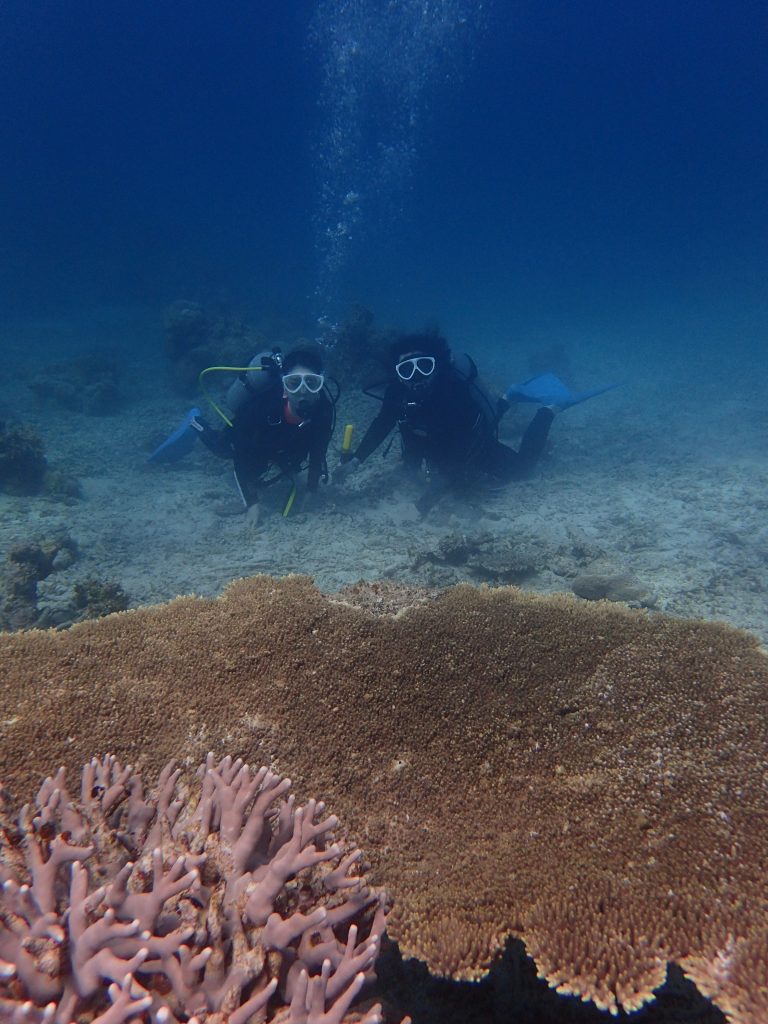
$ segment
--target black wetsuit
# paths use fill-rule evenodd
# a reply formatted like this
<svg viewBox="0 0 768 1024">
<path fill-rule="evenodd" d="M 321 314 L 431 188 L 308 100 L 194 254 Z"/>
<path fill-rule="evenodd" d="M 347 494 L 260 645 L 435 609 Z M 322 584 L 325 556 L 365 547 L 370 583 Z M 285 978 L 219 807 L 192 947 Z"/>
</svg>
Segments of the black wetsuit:
<svg viewBox="0 0 768 1024">
<path fill-rule="evenodd" d="M 333 405 L 324 393 L 314 404 L 311 414 L 302 420 L 296 420 L 283 397 L 281 387 L 271 387 L 248 399 L 233 417 L 232 426 L 219 431 L 205 426 L 201 433 L 201 440 L 216 455 L 233 460 L 237 482 L 246 505 L 250 506 L 257 501 L 259 488 L 282 476 L 292 477 L 308 464 L 307 490 L 316 491 L 322 474 L 326 472 L 326 454 L 333 428 Z M 271 469 L 276 471 L 269 479 L 264 479 Z"/>
<path fill-rule="evenodd" d="M 497 440 L 498 421 L 508 406 L 501 400 L 494 400 L 478 379 L 474 365 L 469 357 L 461 356 L 422 391 L 412 389 L 397 379 L 387 385 L 381 409 L 354 454 L 363 462 L 386 438 L 395 426 L 399 426 L 405 462 L 416 468 L 424 462 L 453 485 L 469 484 L 482 474 L 501 484 L 525 476 L 533 467 L 543 451 L 553 418 L 552 410 L 540 408 L 526 430 L 518 452 Z"/>
</svg>

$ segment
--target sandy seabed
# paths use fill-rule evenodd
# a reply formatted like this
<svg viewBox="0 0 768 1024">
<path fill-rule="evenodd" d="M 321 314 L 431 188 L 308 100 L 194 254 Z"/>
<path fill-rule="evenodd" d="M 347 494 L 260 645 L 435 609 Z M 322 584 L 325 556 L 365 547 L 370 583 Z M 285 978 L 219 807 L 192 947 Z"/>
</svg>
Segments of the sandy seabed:
<svg viewBox="0 0 768 1024">
<path fill-rule="evenodd" d="M 357 580 L 383 578 L 438 587 L 462 580 L 494 584 L 511 582 L 540 593 L 571 590 L 579 576 L 596 574 L 628 581 L 647 606 L 676 615 L 723 620 L 768 639 L 768 463 L 768 407 L 756 379 L 745 378 L 738 393 L 707 373 L 692 382 L 689 367 L 684 388 L 673 372 L 643 378 L 556 417 L 548 449 L 533 478 L 494 494 L 482 489 L 460 498 L 446 497 L 423 519 L 414 506 L 420 488 L 401 476 L 397 441 L 385 457 L 382 448 L 342 485 L 327 484 L 308 506 L 282 516 L 287 490 L 283 483 L 266 492 L 261 525 L 252 531 L 241 516 L 220 516 L 219 509 L 236 498 L 230 466 L 200 448 L 175 465 L 147 464 L 146 455 L 194 403 L 171 392 L 160 365 L 128 364 L 122 386 L 129 400 L 112 415 L 95 417 L 61 408 L 32 395 L 26 383 L 38 364 L 21 362 L 0 387 L 0 415 L 35 426 L 42 437 L 49 462 L 81 479 L 83 498 L 71 504 L 0 494 L 0 557 L 14 544 L 67 533 L 78 545 L 78 559 L 39 584 L 39 607 L 53 611 L 70 603 L 74 584 L 89 577 L 120 582 L 133 605 L 164 601 L 180 594 L 216 595 L 232 578 L 258 573 L 312 575 L 321 589 L 334 590 Z M 337 463 L 344 422 L 355 422 L 358 440 L 377 408 L 375 401 L 347 392 L 339 404 L 337 429 L 328 453 L 331 471 Z M 502 422 L 501 438 L 514 446 L 533 409 L 521 405 Z"/>
</svg>

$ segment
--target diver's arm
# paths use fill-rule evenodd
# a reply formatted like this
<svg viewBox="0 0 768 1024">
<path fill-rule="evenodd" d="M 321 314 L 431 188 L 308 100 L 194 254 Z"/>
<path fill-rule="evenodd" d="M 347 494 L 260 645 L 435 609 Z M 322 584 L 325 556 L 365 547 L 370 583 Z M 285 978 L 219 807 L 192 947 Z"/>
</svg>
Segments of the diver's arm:
<svg viewBox="0 0 768 1024">
<path fill-rule="evenodd" d="M 385 440 L 397 423 L 399 407 L 397 399 L 392 394 L 385 394 L 384 402 L 379 413 L 372 422 L 358 447 L 352 456 L 362 463 Z"/>
<path fill-rule="evenodd" d="M 235 456 L 234 476 L 239 495 L 246 509 L 250 508 L 258 503 L 258 477 L 250 471 L 248 465 L 240 461 Z"/>
<path fill-rule="evenodd" d="M 244 452 L 236 448 L 234 454 L 234 462 L 235 478 L 239 492 L 244 504 L 247 508 L 257 503 L 264 476 L 269 470 L 271 461 L 266 449 L 252 449 Z"/>
<path fill-rule="evenodd" d="M 318 488 L 320 478 L 325 465 L 326 455 L 332 432 L 332 421 L 329 413 L 316 428 L 309 451 L 309 461 L 307 477 L 307 491 L 316 492 Z"/>
</svg>

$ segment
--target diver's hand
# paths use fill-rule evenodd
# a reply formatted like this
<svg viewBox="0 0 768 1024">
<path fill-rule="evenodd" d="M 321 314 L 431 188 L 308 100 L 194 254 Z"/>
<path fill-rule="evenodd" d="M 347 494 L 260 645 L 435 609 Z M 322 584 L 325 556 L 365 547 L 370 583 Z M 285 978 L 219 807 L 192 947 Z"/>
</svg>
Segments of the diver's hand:
<svg viewBox="0 0 768 1024">
<path fill-rule="evenodd" d="M 433 508 L 442 498 L 446 493 L 447 487 L 445 481 L 437 481 L 433 479 L 427 484 L 421 496 L 413 503 L 422 518 L 428 515 Z"/>
<path fill-rule="evenodd" d="M 245 524 L 248 529 L 254 530 L 258 528 L 261 515 L 261 507 L 257 502 L 248 507 L 245 513 Z"/>
<path fill-rule="evenodd" d="M 317 489 L 310 491 L 306 484 L 301 485 L 297 485 L 297 492 L 292 511 L 299 513 L 316 510 L 322 499 L 321 492 Z"/>
<path fill-rule="evenodd" d="M 349 475 L 358 470 L 361 464 L 359 459 L 353 456 L 352 458 L 344 462 L 337 467 L 333 473 L 332 478 L 334 484 L 342 483 Z"/>
<path fill-rule="evenodd" d="M 421 493 L 423 494 L 414 503 L 416 509 L 422 518 L 427 516 L 436 503 L 439 501 L 440 495 L 430 488 Z"/>
</svg>

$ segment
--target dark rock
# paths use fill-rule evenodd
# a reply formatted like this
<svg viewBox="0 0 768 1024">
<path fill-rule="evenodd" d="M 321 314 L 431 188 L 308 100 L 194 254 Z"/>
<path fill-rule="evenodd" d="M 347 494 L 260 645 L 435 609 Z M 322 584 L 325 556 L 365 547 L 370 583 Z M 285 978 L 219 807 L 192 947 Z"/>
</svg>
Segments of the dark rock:
<svg viewBox="0 0 768 1024">
<path fill-rule="evenodd" d="M 78 478 L 52 466 L 45 473 L 43 484 L 43 493 L 49 498 L 55 501 L 60 501 L 66 504 L 73 504 L 83 496 L 81 484 Z"/>
<path fill-rule="evenodd" d="M 350 381 L 357 385 L 368 386 L 377 381 L 385 379 L 388 371 L 386 359 L 389 345 L 397 335 L 391 330 L 377 328 L 374 324 L 374 314 L 360 303 L 352 306 L 347 317 L 340 323 L 326 328 L 325 343 L 328 347 L 328 363 L 330 372 L 344 376 L 345 381 Z"/>
<path fill-rule="evenodd" d="M 90 578 L 76 584 L 74 590 L 74 605 L 78 612 L 76 616 L 77 620 L 96 618 L 127 609 L 129 605 L 129 598 L 119 583 L 115 581 L 104 581 Z"/>
<path fill-rule="evenodd" d="M 633 606 L 651 607 L 655 606 L 655 600 L 649 588 L 633 577 L 627 574 L 585 573 L 575 578 L 572 583 L 572 590 L 577 596 L 589 600 L 607 600 L 617 602 L 624 602 Z"/>
<path fill-rule="evenodd" d="M 32 428 L 24 425 L 11 425 L 0 421 L 0 490 L 17 495 L 30 495 L 39 493 L 43 486 L 47 465 L 41 438 Z"/>
<path fill-rule="evenodd" d="M 497 584 L 516 584 L 538 572 L 537 560 L 529 551 L 512 541 L 486 532 L 473 536 L 456 533 L 444 536 L 434 548 L 417 552 L 413 564 L 414 568 L 425 566 L 451 566 L 464 568 L 464 577 Z M 440 583 L 445 584 L 444 578 Z"/>
<path fill-rule="evenodd" d="M 38 607 L 38 583 L 59 569 L 68 567 L 77 557 L 77 546 L 69 537 L 65 536 L 37 543 L 19 544 L 10 549 L 6 557 L 5 564 L 0 572 L 0 630 L 16 630 L 41 625 L 41 613 Z"/>
<path fill-rule="evenodd" d="M 119 389 L 120 372 L 112 361 L 96 353 L 46 366 L 27 385 L 41 401 L 89 415 L 100 416 L 112 414 L 125 403 L 125 397 Z"/>
<path fill-rule="evenodd" d="M 207 313 L 200 304 L 186 300 L 179 300 L 166 309 L 163 316 L 164 342 L 165 353 L 170 362 L 174 388 L 182 394 L 189 395 L 196 393 L 200 371 L 212 365 L 242 367 L 259 351 L 270 347 L 266 339 L 258 332 L 237 318 L 226 314 L 212 315 Z"/>
</svg>

